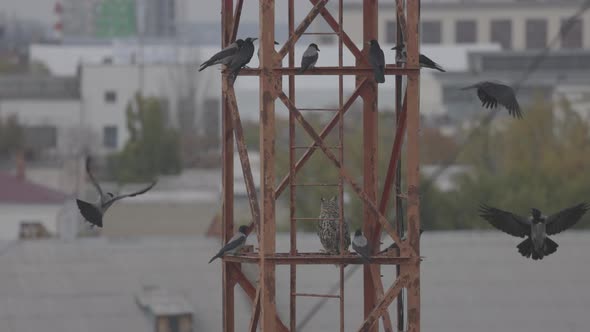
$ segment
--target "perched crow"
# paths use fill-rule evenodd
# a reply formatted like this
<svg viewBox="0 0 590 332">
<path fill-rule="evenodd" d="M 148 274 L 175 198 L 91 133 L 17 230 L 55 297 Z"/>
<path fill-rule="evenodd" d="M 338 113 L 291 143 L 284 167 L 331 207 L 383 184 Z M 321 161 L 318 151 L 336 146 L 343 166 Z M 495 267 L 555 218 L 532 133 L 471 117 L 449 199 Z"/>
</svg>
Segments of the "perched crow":
<svg viewBox="0 0 590 332">
<path fill-rule="evenodd" d="M 222 64 L 226 65 L 231 62 L 234 55 L 238 52 L 239 48 L 243 45 L 244 41 L 242 39 L 238 39 L 233 43 L 211 57 L 211 58 L 200 65 L 199 71 L 201 71 L 208 67 L 212 65 L 218 64 Z"/>
<path fill-rule="evenodd" d="M 149 186 L 139 191 L 133 193 L 121 195 L 115 197 L 112 193 L 108 192 L 104 194 L 100 186 L 93 176 L 90 167 L 91 162 L 90 157 L 86 157 L 86 171 L 92 183 L 98 192 L 99 196 L 98 202 L 94 204 L 77 199 L 76 200 L 79 209 L 83 217 L 94 226 L 103 227 L 103 215 L 112 204 L 118 200 L 128 197 L 132 197 L 143 194 L 151 189 L 156 184 L 157 180 L 153 181 Z"/>
<path fill-rule="evenodd" d="M 253 42 L 258 38 L 253 38 L 247 37 L 242 46 L 238 50 L 236 54 L 232 57 L 231 61 L 227 64 L 229 72 L 229 76 L 232 83 L 234 82 L 239 72 L 243 67 L 249 63 L 254 53 L 255 48 Z"/>
<path fill-rule="evenodd" d="M 426 68 L 435 69 L 441 72 L 446 72 L 441 66 L 426 56 L 420 53 L 419 58 L 419 65 Z M 403 63 L 407 62 L 407 52 L 406 48 L 404 43 L 404 45 L 400 45 L 392 48 L 392 50 L 396 50 L 401 49 L 401 56 L 398 60 L 399 62 L 403 62 Z"/>
<path fill-rule="evenodd" d="M 301 67 L 299 71 L 301 73 L 305 72 L 307 69 L 312 68 L 314 67 L 318 59 L 319 55 L 318 51 L 320 51 L 318 47 L 315 43 L 311 43 L 303 54 L 301 62 Z"/>
<path fill-rule="evenodd" d="M 385 61 L 384 54 L 377 41 L 378 40 L 371 40 L 369 43 L 370 47 L 369 52 L 369 63 L 373 69 L 375 80 L 378 83 L 384 83 L 385 81 L 384 71 L 385 65 Z"/>
<path fill-rule="evenodd" d="M 210 259 L 209 263 L 218 258 L 223 256 L 227 253 L 234 254 L 240 250 L 244 246 L 247 237 L 246 233 L 248 230 L 248 226 L 244 225 L 241 225 L 238 232 L 228 241 L 226 245 L 222 247 L 216 255 Z"/>
<path fill-rule="evenodd" d="M 536 208 L 531 208 L 531 215 L 528 219 L 515 214 L 485 205 L 480 205 L 480 216 L 496 228 L 508 234 L 521 238 L 526 237 L 517 247 L 519 252 L 525 257 L 535 260 L 539 260 L 553 253 L 557 250 L 558 244 L 547 237 L 561 232 L 571 227 L 576 224 L 590 207 L 590 205 L 581 202 L 580 204 L 570 207 L 549 216 L 545 216 Z"/>
<path fill-rule="evenodd" d="M 370 247 L 369 247 L 367 238 L 363 235 L 361 230 L 357 229 L 355 232 L 354 237 L 352 241 L 352 246 L 355 251 L 360 255 L 365 263 L 370 263 L 371 260 L 369 256 L 370 256 Z"/>
<path fill-rule="evenodd" d="M 501 83 L 487 81 L 483 81 L 476 84 L 462 88 L 462 90 L 466 90 L 476 88 L 477 90 L 477 94 L 482 103 L 482 106 L 486 108 L 496 108 L 498 104 L 504 106 L 508 111 L 510 115 L 516 118 L 522 118 L 522 114 L 513 89 L 509 86 Z"/>
</svg>

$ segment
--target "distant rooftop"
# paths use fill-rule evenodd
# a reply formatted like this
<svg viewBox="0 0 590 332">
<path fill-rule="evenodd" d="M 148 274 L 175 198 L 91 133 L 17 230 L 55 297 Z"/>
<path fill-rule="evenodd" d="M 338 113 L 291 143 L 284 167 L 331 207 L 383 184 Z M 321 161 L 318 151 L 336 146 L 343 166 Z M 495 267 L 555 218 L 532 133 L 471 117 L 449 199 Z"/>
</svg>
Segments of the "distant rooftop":
<svg viewBox="0 0 590 332">
<path fill-rule="evenodd" d="M 64 202 L 67 197 L 64 193 L 59 192 L 43 186 L 32 183 L 26 180 L 20 180 L 15 176 L 4 172 L 0 172 L 0 204 L 12 203 L 21 204 L 60 204 Z"/>
</svg>

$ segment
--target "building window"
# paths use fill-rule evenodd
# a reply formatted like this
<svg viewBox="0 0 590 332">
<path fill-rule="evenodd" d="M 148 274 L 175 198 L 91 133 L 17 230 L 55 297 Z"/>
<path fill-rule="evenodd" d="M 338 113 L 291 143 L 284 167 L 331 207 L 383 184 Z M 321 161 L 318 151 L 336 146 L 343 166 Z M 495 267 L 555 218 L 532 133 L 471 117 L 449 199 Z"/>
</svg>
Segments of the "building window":
<svg viewBox="0 0 590 332">
<path fill-rule="evenodd" d="M 476 21 L 472 20 L 460 20 L 456 22 L 455 37 L 456 43 L 476 43 L 477 29 Z"/>
<path fill-rule="evenodd" d="M 117 141 L 118 137 L 117 136 L 118 132 L 116 126 L 105 126 L 103 129 L 103 146 L 107 148 L 116 148 L 117 146 Z"/>
<path fill-rule="evenodd" d="M 512 48 L 512 21 L 507 19 L 503 19 L 499 20 L 491 20 L 491 34 L 490 38 L 492 42 L 500 44 L 502 48 L 508 50 Z"/>
<path fill-rule="evenodd" d="M 32 149 L 38 151 L 40 150 L 56 148 L 57 146 L 57 129 L 55 126 L 45 125 L 41 125 L 39 126 L 28 126 L 24 128 L 24 139 L 27 146 Z"/>
<path fill-rule="evenodd" d="M 421 42 L 428 44 L 428 43 L 433 44 L 440 44 L 442 40 L 441 25 L 441 21 L 423 21 L 421 24 Z"/>
<path fill-rule="evenodd" d="M 397 25 L 396 21 L 388 20 L 386 23 L 386 29 L 385 33 L 386 37 L 386 42 L 391 44 L 395 44 L 397 39 L 397 32 L 396 34 Z"/>
<path fill-rule="evenodd" d="M 542 49 L 546 47 L 547 41 L 547 21 L 544 19 L 528 19 L 526 22 L 526 49 Z"/>
<path fill-rule="evenodd" d="M 104 98 L 105 102 L 110 103 L 115 103 L 117 99 L 117 95 L 115 91 L 109 90 L 104 93 Z"/>
<path fill-rule="evenodd" d="M 581 19 L 575 19 L 571 20 L 565 19 L 561 23 L 560 36 L 561 34 L 561 44 L 562 48 L 571 49 L 577 49 L 582 48 L 582 44 L 583 24 Z"/>
</svg>

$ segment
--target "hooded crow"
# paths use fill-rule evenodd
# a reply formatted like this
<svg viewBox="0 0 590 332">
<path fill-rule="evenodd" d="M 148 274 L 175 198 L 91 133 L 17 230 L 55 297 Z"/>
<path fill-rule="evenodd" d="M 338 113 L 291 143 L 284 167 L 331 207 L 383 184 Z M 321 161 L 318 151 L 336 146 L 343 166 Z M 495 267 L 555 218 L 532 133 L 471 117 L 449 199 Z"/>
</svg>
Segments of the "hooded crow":
<svg viewBox="0 0 590 332">
<path fill-rule="evenodd" d="M 482 103 L 483 108 L 496 108 L 499 103 L 507 109 L 510 115 L 516 118 L 522 118 L 522 114 L 513 89 L 509 86 L 498 82 L 483 81 L 463 88 L 460 90 L 466 90 L 476 88 L 478 97 Z"/>
<path fill-rule="evenodd" d="M 435 69 L 441 72 L 446 72 L 441 66 L 423 54 L 419 54 L 419 63 L 420 67 L 430 68 L 431 69 Z M 401 50 L 400 54 L 401 56 L 396 60 L 403 63 L 407 62 L 407 51 L 405 45 L 405 44 L 391 48 L 396 51 L 399 49 Z"/>
<path fill-rule="evenodd" d="M 561 232 L 571 227 L 576 224 L 590 207 L 587 203 L 581 203 L 574 206 L 567 208 L 549 216 L 542 215 L 541 211 L 535 208 L 531 208 L 531 215 L 528 219 L 510 212 L 491 207 L 484 204 L 480 206 L 480 216 L 496 228 L 508 234 L 526 239 L 517 246 L 519 252 L 525 257 L 535 260 L 539 260 L 553 253 L 557 250 L 558 244 L 547 237 Z"/>
<path fill-rule="evenodd" d="M 370 247 L 369 247 L 367 238 L 363 235 L 361 230 L 357 229 L 355 232 L 352 242 L 352 246 L 355 251 L 359 254 L 365 263 L 370 263 L 371 260 L 369 256 L 370 256 Z"/>
<path fill-rule="evenodd" d="M 238 232 L 228 241 L 226 245 L 222 247 L 216 255 L 210 259 L 209 263 L 218 258 L 223 256 L 227 253 L 234 254 L 240 250 L 244 245 L 246 241 L 247 237 L 248 226 L 245 225 L 241 225 Z"/>
<path fill-rule="evenodd" d="M 303 54 L 301 61 L 301 67 L 298 72 L 301 73 L 305 72 L 306 70 L 310 68 L 314 68 L 319 56 L 319 51 L 320 51 L 318 47 L 315 43 L 311 43 Z"/>
<path fill-rule="evenodd" d="M 211 57 L 211 58 L 200 65 L 199 72 L 212 65 L 218 64 L 222 64 L 226 65 L 231 62 L 232 58 L 238 51 L 244 42 L 242 39 L 238 39 L 233 43 Z"/>
<path fill-rule="evenodd" d="M 235 55 L 228 64 L 229 75 L 231 82 L 234 82 L 239 72 L 243 67 L 249 63 L 254 53 L 254 47 L 255 49 L 253 42 L 258 38 L 253 38 L 247 37 L 241 47 L 240 47 Z"/>
<path fill-rule="evenodd" d="M 109 192 L 104 194 L 100 186 L 92 174 L 90 167 L 91 157 L 86 157 L 86 171 L 99 196 L 98 202 L 94 204 L 78 199 L 76 201 L 81 214 L 91 224 L 98 227 L 103 227 L 103 215 L 114 202 L 127 197 L 132 197 L 143 194 L 151 189 L 156 184 L 157 180 L 153 181 L 149 186 L 139 191 L 127 194 L 116 196 Z"/>
<path fill-rule="evenodd" d="M 378 83 L 384 83 L 385 81 L 384 71 L 385 65 L 385 61 L 384 54 L 377 41 L 378 40 L 372 40 L 368 42 L 370 46 L 369 53 L 369 63 L 373 69 L 375 80 Z"/>
</svg>

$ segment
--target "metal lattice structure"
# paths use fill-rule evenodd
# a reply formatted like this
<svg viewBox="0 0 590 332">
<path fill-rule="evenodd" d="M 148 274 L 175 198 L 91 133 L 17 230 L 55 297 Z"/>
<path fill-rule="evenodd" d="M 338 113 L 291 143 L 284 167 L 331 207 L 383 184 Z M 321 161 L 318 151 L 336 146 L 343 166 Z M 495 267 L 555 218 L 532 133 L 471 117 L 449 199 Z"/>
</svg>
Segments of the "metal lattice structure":
<svg viewBox="0 0 590 332">
<path fill-rule="evenodd" d="M 395 138 L 381 196 L 378 196 L 377 147 L 377 86 L 367 59 L 368 41 L 378 37 L 378 0 L 363 0 L 363 50 L 359 49 L 343 30 L 342 0 L 338 0 L 338 18 L 334 17 L 325 7 L 329 0 L 309 0 L 314 7 L 296 28 L 294 17 L 294 0 L 289 0 L 288 19 L 289 39 L 278 52 L 274 50 L 275 0 L 260 0 L 260 33 L 259 40 L 260 68 L 242 69 L 240 75 L 260 76 L 260 108 L 261 200 L 258 199 L 249 161 L 235 93 L 224 72 L 222 91 L 223 173 L 223 211 L 222 224 L 224 240 L 228 241 L 234 233 L 233 196 L 233 166 L 234 143 L 238 150 L 248 193 L 253 222 L 249 231 L 256 231 L 260 252 L 249 252 L 223 257 L 223 332 L 235 332 L 234 311 L 234 287 L 238 284 L 252 301 L 252 315 L 248 331 L 256 331 L 258 325 L 265 332 L 296 331 L 296 301 L 298 296 L 337 297 L 340 301 L 340 331 L 344 331 L 344 265 L 363 264 L 359 256 L 341 252 L 338 256 L 318 253 L 298 253 L 296 237 L 296 221 L 309 218 L 296 218 L 295 213 L 296 175 L 314 153 L 320 150 L 331 162 L 339 175 L 340 229 L 342 235 L 343 221 L 342 201 L 344 184 L 348 184 L 363 202 L 363 232 L 372 244 L 372 264 L 363 266 L 364 308 L 365 321 L 353 330 L 377 332 L 380 318 L 386 331 L 394 331 L 387 306 L 407 288 L 407 331 L 420 332 L 420 273 L 418 172 L 419 168 L 418 132 L 419 124 L 419 78 L 418 53 L 419 0 L 407 0 L 407 9 L 403 0 L 397 0 L 398 41 L 402 36 L 407 46 L 407 63 L 403 69 L 400 65 L 386 65 L 385 75 L 396 75 L 396 111 Z M 294 45 L 304 33 L 310 24 L 321 15 L 338 39 L 339 58 L 337 67 L 317 67 L 302 74 L 295 68 Z M 335 109 L 301 109 L 296 106 L 295 75 L 330 75 L 339 77 L 339 107 Z M 343 144 L 344 129 L 343 120 L 345 114 L 359 97 L 363 99 L 363 184 L 358 184 L 343 164 L 345 148 Z M 298 292 L 296 282 L 297 266 L 301 264 L 338 264 L 340 268 L 340 295 L 326 295 Z M 277 98 L 289 109 L 290 172 L 275 185 L 275 102 Z M 288 186 L 290 190 L 290 252 L 278 253 L 275 249 L 275 202 Z M 277 265 L 290 265 L 290 323 L 283 323 L 277 315 L 275 296 L 275 270 Z M 222 47 L 227 46 L 236 39 L 243 1 L 222 0 Z M 396 189 L 397 220 L 406 219 L 408 229 L 407 241 L 400 241 L 401 223 L 394 229 L 384 216 L 390 204 L 394 182 Z M 302 114 L 308 111 L 330 111 L 335 114 L 321 132 L 317 132 Z M 295 128 L 298 124 L 315 141 L 305 148 L 304 152 L 296 161 Z M 385 290 L 380 273 L 381 264 L 398 265 L 397 279 Z M 240 264 L 258 264 L 260 272 L 258 285 L 252 284 L 241 271 Z M 382 231 L 399 245 L 399 250 L 389 250 L 377 256 Z M 400 187 L 400 162 L 403 143 L 406 148 L 406 180 L 407 193 L 402 195 Z M 345 100 L 343 94 L 343 79 L 345 75 L 356 76 L 356 90 Z M 356 66 L 343 66 L 343 47 L 347 47 L 356 59 Z M 324 140 L 337 126 L 339 146 L 327 146 Z M 401 96 L 403 75 L 408 78 L 403 104 Z M 399 215 L 402 198 L 407 200 L 405 216 Z M 288 93 L 283 92 L 282 81 L 286 75 L 289 83 Z M 288 67 L 281 67 L 282 59 L 288 55 Z M 403 314 L 403 304 L 398 302 L 398 317 Z"/>
</svg>

